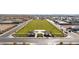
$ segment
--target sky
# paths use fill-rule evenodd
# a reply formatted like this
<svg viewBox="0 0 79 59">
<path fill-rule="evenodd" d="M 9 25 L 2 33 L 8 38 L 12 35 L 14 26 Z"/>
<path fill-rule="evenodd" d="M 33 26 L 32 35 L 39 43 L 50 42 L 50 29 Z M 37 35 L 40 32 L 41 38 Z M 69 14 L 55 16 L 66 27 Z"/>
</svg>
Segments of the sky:
<svg viewBox="0 0 79 59">
<path fill-rule="evenodd" d="M 77 0 L 0 0 L 0 14 L 79 14 L 79 1 Z"/>
</svg>

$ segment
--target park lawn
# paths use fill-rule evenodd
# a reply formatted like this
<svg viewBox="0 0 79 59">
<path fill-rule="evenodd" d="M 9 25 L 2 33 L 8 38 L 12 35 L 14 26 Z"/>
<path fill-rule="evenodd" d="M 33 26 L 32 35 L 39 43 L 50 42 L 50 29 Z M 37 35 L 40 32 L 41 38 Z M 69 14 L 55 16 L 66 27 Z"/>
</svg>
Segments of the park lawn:
<svg viewBox="0 0 79 59">
<path fill-rule="evenodd" d="M 34 30 L 46 30 L 50 32 L 50 33 L 56 37 L 59 37 L 64 36 L 63 32 L 50 23 L 46 20 L 33 20 L 27 24 L 21 29 L 15 33 L 16 35 L 17 36 L 22 37 L 26 36 L 26 34 Z M 21 34 L 23 35 L 18 35 Z"/>
</svg>

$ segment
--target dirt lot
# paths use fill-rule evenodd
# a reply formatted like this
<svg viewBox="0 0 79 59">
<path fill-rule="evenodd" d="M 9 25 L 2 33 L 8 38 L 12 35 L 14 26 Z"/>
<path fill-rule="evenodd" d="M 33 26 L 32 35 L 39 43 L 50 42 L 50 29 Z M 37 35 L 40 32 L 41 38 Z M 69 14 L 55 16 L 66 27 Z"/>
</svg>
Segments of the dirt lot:
<svg viewBox="0 0 79 59">
<path fill-rule="evenodd" d="M 11 29 L 17 25 L 15 24 L 0 24 L 0 34 L 1 34 Z"/>
</svg>

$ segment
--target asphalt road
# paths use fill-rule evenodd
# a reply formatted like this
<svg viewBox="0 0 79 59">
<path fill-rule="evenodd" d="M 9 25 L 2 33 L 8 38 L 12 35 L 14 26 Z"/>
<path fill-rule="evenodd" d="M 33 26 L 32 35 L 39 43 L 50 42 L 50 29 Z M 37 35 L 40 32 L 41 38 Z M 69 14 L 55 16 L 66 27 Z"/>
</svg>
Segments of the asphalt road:
<svg viewBox="0 0 79 59">
<path fill-rule="evenodd" d="M 27 23 L 31 21 L 31 20 L 24 22 L 20 24 L 8 31 L 0 35 L 0 37 L 7 37 L 11 34 L 15 32 L 19 29 L 20 29 L 26 25 Z"/>
<path fill-rule="evenodd" d="M 4 37 L 6 38 L 0 37 L 0 42 L 27 42 L 39 44 L 56 44 L 62 42 L 67 42 L 71 43 L 74 42 L 78 42 L 79 45 L 79 39 L 72 39 L 72 40 L 69 38 L 10 38 Z"/>
<path fill-rule="evenodd" d="M 6 37 L 8 36 L 14 32 L 15 32 L 19 29 L 26 25 L 26 24 L 31 21 L 32 20 L 28 21 L 28 22 L 27 21 L 23 23 L 20 24 L 14 28 L 8 31 L 1 35 L 0 36 L 0 42 L 27 42 L 39 44 L 56 44 L 60 42 L 67 42 L 71 43 L 74 42 L 78 42 L 79 44 L 79 35 L 75 34 L 77 33 L 69 32 L 67 37 L 54 37 L 50 38 L 52 37 L 48 38 L 18 38 L 20 37 L 16 38 L 10 38 Z"/>
</svg>

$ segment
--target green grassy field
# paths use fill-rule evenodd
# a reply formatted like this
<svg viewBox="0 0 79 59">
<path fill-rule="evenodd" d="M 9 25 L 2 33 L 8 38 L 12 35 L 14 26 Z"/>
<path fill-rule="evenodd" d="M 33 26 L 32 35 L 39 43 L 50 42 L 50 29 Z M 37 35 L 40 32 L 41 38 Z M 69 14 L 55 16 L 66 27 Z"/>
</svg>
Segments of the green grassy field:
<svg viewBox="0 0 79 59">
<path fill-rule="evenodd" d="M 26 34 L 34 30 L 46 30 L 50 32 L 50 33 L 56 37 L 60 37 L 64 35 L 62 31 L 57 28 L 46 20 L 33 20 L 30 22 L 21 29 L 14 34 L 17 36 L 22 37 L 26 36 Z M 18 35 L 21 34 L 23 35 Z"/>
</svg>

